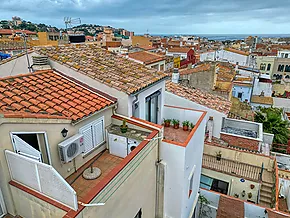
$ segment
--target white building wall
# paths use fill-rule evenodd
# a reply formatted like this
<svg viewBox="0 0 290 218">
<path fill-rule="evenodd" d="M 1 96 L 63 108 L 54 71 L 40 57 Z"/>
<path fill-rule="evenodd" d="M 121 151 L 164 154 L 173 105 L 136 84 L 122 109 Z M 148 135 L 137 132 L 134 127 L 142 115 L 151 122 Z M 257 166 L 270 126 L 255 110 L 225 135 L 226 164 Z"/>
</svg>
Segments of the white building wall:
<svg viewBox="0 0 290 218">
<path fill-rule="evenodd" d="M 204 144 L 204 137 L 207 118 L 204 118 L 185 149 L 185 155 L 184 176 L 184 180 L 183 182 L 184 186 L 182 203 L 183 201 L 182 216 L 180 217 L 185 218 L 192 217 L 198 198 L 198 195 L 200 180 L 202 165 L 202 159 Z M 194 167 L 193 186 L 192 193 L 189 198 L 189 177 L 191 173 Z"/>
<path fill-rule="evenodd" d="M 239 54 L 232 52 L 224 50 L 221 50 L 216 52 L 216 57 L 218 61 L 226 61 L 230 63 L 235 64 L 237 63 L 242 66 L 249 66 L 249 60 L 248 56 Z"/>
<path fill-rule="evenodd" d="M 279 98 L 275 97 L 273 99 L 274 101 L 273 105 L 274 107 L 283 108 L 289 108 L 290 110 L 290 99 L 283 98 Z"/>
<path fill-rule="evenodd" d="M 215 59 L 215 51 L 212 51 L 210 52 L 201 53 L 200 56 L 200 60 L 201 62 L 208 61 L 214 61 Z"/>
<path fill-rule="evenodd" d="M 259 79 L 255 79 L 254 83 L 253 94 L 254 95 L 260 95 L 262 91 L 264 92 L 264 96 L 267 97 L 271 97 L 272 95 L 272 83 L 269 83 L 259 82 Z"/>
<path fill-rule="evenodd" d="M 160 148 L 160 157 L 166 165 L 165 170 L 164 193 L 164 217 L 173 218 L 179 218 L 181 214 L 182 210 L 183 184 L 184 175 L 185 153 L 185 148 L 180 146 L 175 145 L 162 141 Z"/>
<path fill-rule="evenodd" d="M 220 138 L 220 132 L 222 125 L 222 119 L 223 117 L 227 117 L 227 115 L 217 111 L 204 106 L 196 103 L 187 99 L 183 98 L 166 91 L 165 94 L 165 101 L 164 103 L 168 105 L 183 107 L 188 108 L 199 110 L 207 111 L 207 115 L 209 116 L 213 116 L 214 120 L 213 135 L 215 137 Z"/>
<path fill-rule="evenodd" d="M 238 98 L 238 93 L 242 93 L 242 98 L 240 98 L 240 101 L 244 102 L 245 100 L 249 100 L 247 101 L 250 102 L 252 94 L 252 87 L 244 86 L 242 86 L 234 85 L 232 91 L 232 96 Z"/>
<path fill-rule="evenodd" d="M 182 60 L 187 58 L 187 53 L 172 52 L 170 52 L 166 51 L 166 56 L 180 57 L 181 61 Z"/>
<path fill-rule="evenodd" d="M 160 92 L 161 90 L 161 94 L 158 98 L 159 109 L 158 114 L 158 121 L 159 125 L 162 121 L 163 115 L 164 98 L 165 94 L 165 81 L 162 81 L 151 87 L 147 89 L 146 89 L 137 95 L 138 100 L 139 104 L 139 118 L 144 119 L 145 119 L 145 109 L 146 97 L 150 96 L 150 95 L 159 90 Z M 131 96 L 129 96 L 128 103 L 128 115 L 129 117 L 133 116 L 132 106 L 135 97 Z M 123 103 L 119 101 L 119 98 L 118 100 L 119 104 Z"/>
</svg>

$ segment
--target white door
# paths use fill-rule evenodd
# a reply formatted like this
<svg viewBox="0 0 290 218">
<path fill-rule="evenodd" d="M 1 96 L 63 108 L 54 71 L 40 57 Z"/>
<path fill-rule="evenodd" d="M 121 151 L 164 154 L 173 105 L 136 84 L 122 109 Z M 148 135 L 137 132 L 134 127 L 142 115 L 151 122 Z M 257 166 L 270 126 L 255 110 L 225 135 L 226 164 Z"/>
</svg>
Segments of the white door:
<svg viewBox="0 0 290 218">
<path fill-rule="evenodd" d="M 3 197 L 2 194 L 2 193 L 0 188 L 0 218 L 5 217 L 3 216 L 7 213 L 6 210 Z"/>
<path fill-rule="evenodd" d="M 12 139 L 14 146 L 16 154 L 17 153 L 24 156 L 31 158 L 40 162 L 42 162 L 41 152 L 34 148 L 19 137 L 16 135 L 12 135 Z"/>
<path fill-rule="evenodd" d="M 125 137 L 115 135 L 111 134 L 107 134 L 109 135 L 109 148 L 110 154 L 124 158 L 127 156 L 127 138 Z"/>
</svg>

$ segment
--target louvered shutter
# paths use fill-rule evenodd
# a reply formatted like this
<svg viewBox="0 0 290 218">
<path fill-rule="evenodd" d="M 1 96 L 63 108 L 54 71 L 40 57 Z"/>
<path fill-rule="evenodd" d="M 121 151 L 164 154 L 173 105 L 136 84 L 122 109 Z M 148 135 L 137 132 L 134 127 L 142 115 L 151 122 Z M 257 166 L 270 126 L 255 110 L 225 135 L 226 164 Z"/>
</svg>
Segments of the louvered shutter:
<svg viewBox="0 0 290 218">
<path fill-rule="evenodd" d="M 104 142 L 104 129 L 103 120 L 102 120 L 95 122 L 93 125 L 94 139 L 95 147 L 99 145 Z"/>
<path fill-rule="evenodd" d="M 87 152 L 93 149 L 94 148 L 93 137 L 92 128 L 90 124 L 89 126 L 83 127 L 81 130 L 81 132 L 83 135 L 85 150 L 85 152 Z"/>
</svg>

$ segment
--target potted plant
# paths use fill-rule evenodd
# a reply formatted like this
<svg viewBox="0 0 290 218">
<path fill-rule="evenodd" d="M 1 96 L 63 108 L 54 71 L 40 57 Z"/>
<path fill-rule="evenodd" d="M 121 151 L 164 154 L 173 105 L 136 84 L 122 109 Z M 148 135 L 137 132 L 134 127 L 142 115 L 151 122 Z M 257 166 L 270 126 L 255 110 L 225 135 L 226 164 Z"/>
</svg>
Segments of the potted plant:
<svg viewBox="0 0 290 218">
<path fill-rule="evenodd" d="M 221 159 L 222 154 L 221 151 L 217 152 L 216 153 L 216 158 L 219 162 Z"/>
<path fill-rule="evenodd" d="M 252 183 L 250 186 L 251 189 L 254 189 L 255 187 L 254 183 L 253 185 Z"/>
<path fill-rule="evenodd" d="M 250 191 L 248 194 L 248 198 L 252 199 L 250 198 L 252 198 L 252 193 Z"/>
<path fill-rule="evenodd" d="M 126 133 L 128 129 L 128 126 L 126 125 L 126 121 L 127 120 L 123 119 L 123 122 L 121 126 L 120 125 L 120 129 L 122 133 Z"/>
<path fill-rule="evenodd" d="M 190 126 L 191 130 L 196 126 L 192 123 L 190 123 Z"/>
<path fill-rule="evenodd" d="M 173 126 L 174 129 L 178 129 L 179 127 L 179 120 L 175 119 L 172 120 Z"/>
<path fill-rule="evenodd" d="M 188 131 L 189 125 L 189 121 L 185 120 L 187 121 L 183 121 L 182 123 L 184 132 L 185 131 Z"/>
<path fill-rule="evenodd" d="M 164 126 L 166 127 L 170 127 L 171 121 L 171 119 L 164 119 Z"/>
</svg>

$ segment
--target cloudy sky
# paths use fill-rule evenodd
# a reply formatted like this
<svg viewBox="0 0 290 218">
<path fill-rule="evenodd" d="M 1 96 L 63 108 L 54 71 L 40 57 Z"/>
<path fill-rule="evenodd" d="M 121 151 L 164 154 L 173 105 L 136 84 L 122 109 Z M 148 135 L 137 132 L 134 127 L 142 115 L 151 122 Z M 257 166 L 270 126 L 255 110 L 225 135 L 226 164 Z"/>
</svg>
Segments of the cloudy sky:
<svg viewBox="0 0 290 218">
<path fill-rule="evenodd" d="M 37 23 L 44 23 L 54 25 L 58 27 L 64 27 L 63 21 L 63 17 L 68 16 L 75 18 L 81 18 L 82 23 L 90 23 L 104 25 L 110 25 L 116 27 L 122 27 L 137 33 L 145 33 L 148 28 L 149 33 L 175 33 L 208 34 L 284 34 L 290 33 L 290 20 L 288 15 L 290 7 L 289 0 L 182 0 L 178 1 L 174 0 L 0 0 L 0 19 L 11 19 L 12 16 L 20 16 L 22 19 Z"/>
</svg>

